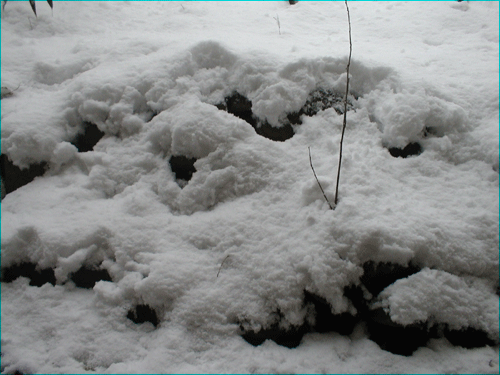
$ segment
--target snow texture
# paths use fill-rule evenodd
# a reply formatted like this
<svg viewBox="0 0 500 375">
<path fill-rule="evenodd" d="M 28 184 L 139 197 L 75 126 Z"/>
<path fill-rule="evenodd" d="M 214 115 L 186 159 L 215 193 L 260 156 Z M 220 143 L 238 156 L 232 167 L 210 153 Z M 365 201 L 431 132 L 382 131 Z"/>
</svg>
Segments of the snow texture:
<svg viewBox="0 0 500 375">
<path fill-rule="evenodd" d="M 249 123 L 216 107 L 235 92 L 251 100 L 253 117 L 279 130 L 289 114 L 298 112 L 316 89 L 345 92 L 348 40 L 345 2 L 216 2 L 56 1 L 53 12 L 40 6 L 36 20 L 26 2 L 8 2 L 2 13 L 2 52 L 1 151 L 19 168 L 47 161 L 48 172 L 8 195 L 1 202 L 1 271 L 24 262 L 55 271 L 56 285 L 30 286 L 26 277 L 1 285 L 2 373 L 349 373 L 498 373 L 499 187 L 499 47 L 498 2 L 350 2 L 353 43 L 350 88 L 354 108 L 348 112 L 338 205 L 333 212 L 328 207 L 309 167 L 308 146 L 327 197 L 333 202 L 342 118 L 332 107 L 293 125 L 294 137 L 278 143 L 258 135 Z M 345 287 L 358 286 L 367 261 L 419 266 L 420 271 L 387 287 L 379 296 L 364 295 L 371 308 L 383 307 L 396 325 L 444 323 L 455 329 L 471 327 L 486 332 L 495 345 L 468 350 L 436 337 L 408 357 L 388 353 L 371 340 L 362 322 L 347 337 L 336 333 L 307 333 L 293 350 L 268 340 L 256 348 L 241 338 L 241 329 L 258 330 L 279 323 L 283 329 L 300 326 L 315 319 L 304 299 L 305 290 L 326 300 L 333 314 L 357 313 L 352 301 L 344 295 Z M 99 280 L 91 290 L 77 287 L 70 276 L 83 267 L 106 270 L 113 281 Z M 180 185 L 168 162 L 173 155 L 196 159 L 191 180 Z M 105 134 L 90 152 L 81 152 L 72 144 L 90 122 Z M 143 304 L 155 310 L 159 324 L 132 322 L 126 315 Z M 387 150 L 415 142 L 423 148 L 421 155 L 395 159 Z M 281 33 L 276 29 L 275 15 L 280 19 Z"/>
</svg>

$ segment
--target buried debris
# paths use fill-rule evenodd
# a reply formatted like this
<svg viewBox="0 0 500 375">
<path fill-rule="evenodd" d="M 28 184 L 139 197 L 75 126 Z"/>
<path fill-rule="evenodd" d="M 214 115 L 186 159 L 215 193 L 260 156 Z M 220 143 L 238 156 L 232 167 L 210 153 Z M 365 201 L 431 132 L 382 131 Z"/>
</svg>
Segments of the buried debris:
<svg viewBox="0 0 500 375">
<path fill-rule="evenodd" d="M 37 266 L 37 264 L 29 262 L 22 262 L 24 263 L 17 264 L 7 267 L 1 269 L 1 281 L 8 283 L 13 281 L 20 277 L 25 277 L 30 279 L 29 285 L 39 287 L 47 283 L 54 285 L 56 284 L 56 279 L 55 275 L 54 270 L 50 268 L 42 269 Z"/>
<path fill-rule="evenodd" d="M 127 318 L 137 324 L 148 322 L 152 323 L 156 327 L 158 326 L 159 322 L 156 311 L 148 305 L 142 304 L 138 304 L 133 309 L 129 310 L 127 314 Z"/>
</svg>

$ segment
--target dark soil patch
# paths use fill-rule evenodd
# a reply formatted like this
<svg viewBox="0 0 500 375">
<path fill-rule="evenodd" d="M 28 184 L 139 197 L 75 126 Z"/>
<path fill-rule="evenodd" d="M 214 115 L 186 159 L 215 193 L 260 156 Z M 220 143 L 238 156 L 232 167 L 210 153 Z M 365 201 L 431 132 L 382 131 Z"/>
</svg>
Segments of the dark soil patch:
<svg viewBox="0 0 500 375">
<path fill-rule="evenodd" d="M 99 268 L 99 266 L 89 266 L 85 265 L 75 272 L 70 275 L 70 279 L 74 282 L 77 287 L 88 289 L 92 289 L 98 281 L 112 281 L 112 280 L 107 270 Z"/>
<path fill-rule="evenodd" d="M 348 286 L 344 290 L 344 296 L 348 298 L 356 310 L 354 315 L 349 313 L 333 314 L 331 307 L 325 298 L 307 291 L 304 292 L 304 306 L 312 307 L 315 317 L 314 322 L 306 322 L 302 325 L 285 328 L 280 323 L 284 316 L 279 312 L 271 318 L 272 323 L 269 328 L 265 328 L 258 331 L 245 330 L 241 323 L 242 337 L 249 343 L 256 346 L 261 344 L 267 339 L 275 341 L 277 344 L 292 348 L 299 345 L 304 334 L 311 332 L 323 333 L 328 332 L 336 332 L 342 335 L 349 335 L 353 332 L 354 326 L 362 321 L 365 325 L 369 338 L 379 345 L 381 349 L 400 355 L 410 356 L 420 347 L 425 346 L 431 338 L 445 337 L 454 345 L 470 348 L 498 345 L 498 343 L 488 337 L 487 333 L 473 328 L 469 328 L 461 330 L 452 330 L 446 325 L 423 322 L 411 324 L 406 326 L 393 321 L 390 316 L 389 312 L 381 308 L 371 308 L 375 297 L 383 290 L 397 280 L 405 278 L 420 271 L 420 267 L 411 263 L 407 266 L 403 266 L 393 263 L 377 263 L 370 261 L 363 264 L 364 274 L 360 279 L 361 284 Z"/>
<path fill-rule="evenodd" d="M 56 284 L 56 280 L 54 270 L 50 268 L 42 269 L 38 268 L 35 263 L 27 262 L 22 262 L 24 263 L 17 264 L 7 267 L 1 269 L 1 281 L 7 283 L 11 282 L 15 280 L 19 277 L 25 277 L 30 279 L 29 285 L 39 287 L 47 283 L 54 285 Z"/>
<path fill-rule="evenodd" d="M 196 171 L 194 164 L 197 159 L 195 158 L 189 158 L 185 156 L 171 156 L 169 163 L 172 171 L 175 175 L 178 184 L 183 188 L 187 183 L 187 182 L 191 180 L 192 176 Z"/>
<path fill-rule="evenodd" d="M 132 309 L 128 311 L 127 318 L 137 324 L 141 324 L 146 322 L 150 322 L 156 327 L 158 326 L 159 322 L 156 311 L 148 305 L 144 304 L 139 304 Z"/>
<path fill-rule="evenodd" d="M 287 328 L 280 327 L 279 323 L 275 323 L 269 328 L 264 328 L 257 331 L 244 331 L 241 336 L 249 343 L 255 346 L 261 345 L 266 340 L 271 340 L 282 346 L 290 348 L 294 348 L 299 346 L 304 335 L 308 330 L 306 326 L 294 327 L 294 326 Z"/>
<path fill-rule="evenodd" d="M 382 309 L 376 309 L 370 311 L 369 315 L 366 320 L 369 338 L 380 346 L 381 349 L 388 351 L 392 353 L 407 356 L 412 355 L 414 351 L 421 347 L 426 345 L 430 338 L 435 337 L 433 330 L 428 330 L 426 324 L 415 324 L 403 326 L 403 325 L 393 322 L 388 314 Z"/>
<path fill-rule="evenodd" d="M 489 338 L 486 332 L 469 327 L 465 329 L 457 330 L 450 329 L 449 327 L 446 327 L 444 331 L 444 335 L 452 345 L 460 346 L 466 348 L 474 348 L 488 346 L 493 346 L 498 345 L 498 342 L 495 342 Z"/>
<path fill-rule="evenodd" d="M 359 321 L 358 317 L 346 312 L 339 314 L 333 314 L 332 312 L 331 305 L 324 298 L 309 292 L 305 291 L 305 295 L 304 302 L 312 304 L 314 306 L 315 314 L 315 322 L 310 331 L 322 333 L 331 332 L 337 332 L 343 335 L 347 335 L 351 334 L 355 326 Z"/>
<path fill-rule="evenodd" d="M 252 102 L 242 95 L 236 92 L 225 98 L 223 102 L 216 105 L 218 109 L 226 111 L 242 119 L 251 125 L 255 130 L 257 134 L 274 141 L 285 141 L 293 137 L 294 133 L 293 125 L 302 125 L 301 116 L 314 116 L 320 111 L 333 107 L 338 114 L 343 114 L 344 110 L 344 94 L 330 89 L 324 89 L 320 88 L 315 90 L 310 93 L 303 107 L 297 112 L 287 114 L 285 119 L 278 127 L 270 125 L 268 122 L 255 117 L 252 111 Z M 348 96 L 347 110 L 354 108 L 352 103 L 356 98 L 352 96 Z"/>
<path fill-rule="evenodd" d="M 31 164 L 28 168 L 22 169 L 14 165 L 10 159 L 4 154 L 0 154 L 0 175 L 2 182 L 2 197 L 33 181 L 36 177 L 43 176 L 47 169 L 47 163 L 45 162 Z"/>
<path fill-rule="evenodd" d="M 85 152 L 92 151 L 94 147 L 105 134 L 105 133 L 100 130 L 94 123 L 84 122 L 84 129 L 83 133 L 79 133 L 76 137 L 71 143 L 77 148 L 79 152 Z"/>
<path fill-rule="evenodd" d="M 399 279 L 403 279 L 420 271 L 420 267 L 410 264 L 408 266 L 404 266 L 394 263 L 377 263 L 370 261 L 363 264 L 364 273 L 360 280 L 369 292 L 374 296 L 378 295 L 381 291 Z"/>
<path fill-rule="evenodd" d="M 282 142 L 293 137 L 294 133 L 292 126 L 289 124 L 282 124 L 282 126 L 278 127 L 271 126 L 267 121 L 261 121 L 253 115 L 252 108 L 252 102 L 242 95 L 236 92 L 230 96 L 225 98 L 224 102 L 217 105 L 217 109 L 224 110 L 249 123 L 255 130 L 257 134 L 274 141 L 280 141 Z"/>
<path fill-rule="evenodd" d="M 406 158 L 410 156 L 415 156 L 419 155 L 424 151 L 419 143 L 413 142 L 415 143 L 410 143 L 402 149 L 393 147 L 388 149 L 390 153 L 393 157 L 397 157 Z"/>
<path fill-rule="evenodd" d="M 303 107 L 297 112 L 287 115 L 289 123 L 298 125 L 302 124 L 301 118 L 302 114 L 311 117 L 315 115 L 319 112 L 326 109 L 333 108 L 339 115 L 344 113 L 344 94 L 330 89 L 320 89 L 315 90 L 310 93 Z M 347 103 L 347 111 L 352 110 L 354 105 L 352 103 L 355 98 L 349 95 Z"/>
</svg>

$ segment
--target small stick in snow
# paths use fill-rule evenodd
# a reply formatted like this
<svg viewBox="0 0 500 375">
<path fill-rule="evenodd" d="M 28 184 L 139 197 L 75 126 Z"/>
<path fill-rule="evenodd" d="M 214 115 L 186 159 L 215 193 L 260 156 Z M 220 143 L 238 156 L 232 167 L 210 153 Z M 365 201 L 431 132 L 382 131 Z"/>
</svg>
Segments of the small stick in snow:
<svg viewBox="0 0 500 375">
<path fill-rule="evenodd" d="M 310 147 L 308 147 L 309 153 L 309 159 L 311 168 L 313 172 L 314 176 L 321 191 L 324 197 L 330 208 L 330 209 L 334 210 L 323 189 L 320 183 L 313 166 L 312 161 L 311 152 Z"/>
<path fill-rule="evenodd" d="M 219 275 L 221 270 L 224 263 L 230 256 L 231 255 L 227 255 L 222 262 L 220 266 L 216 277 L 218 278 Z"/>
<path fill-rule="evenodd" d="M 281 35 L 280 28 L 280 23 L 278 14 L 275 16 L 277 17 L 273 17 L 277 22 L 279 30 L 279 35 Z"/>
<path fill-rule="evenodd" d="M 344 111 L 343 124 L 340 145 L 339 160 L 336 185 L 334 205 L 336 206 L 338 202 L 338 194 L 340 174 L 342 157 L 342 149 L 345 130 L 346 126 L 347 108 L 347 99 L 349 88 L 349 71 L 351 59 L 352 51 L 351 26 L 349 9 L 348 5 L 347 0 L 345 0 L 345 4 L 347 11 L 348 20 L 349 28 L 349 39 L 350 49 L 347 67 L 347 71 L 346 90 L 344 101 Z"/>
</svg>

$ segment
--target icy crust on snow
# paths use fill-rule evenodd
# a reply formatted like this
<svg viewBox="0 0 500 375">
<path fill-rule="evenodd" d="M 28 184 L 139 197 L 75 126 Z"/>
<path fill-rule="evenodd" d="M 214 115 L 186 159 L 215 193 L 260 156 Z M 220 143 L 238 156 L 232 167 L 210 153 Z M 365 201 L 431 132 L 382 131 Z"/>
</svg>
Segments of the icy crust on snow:
<svg viewBox="0 0 500 375">
<path fill-rule="evenodd" d="M 495 293 L 496 285 L 487 280 L 469 276 L 460 277 L 443 271 L 425 268 L 419 272 L 405 279 L 398 280 L 383 291 L 378 297 L 379 301 L 374 304 L 373 308 L 382 307 L 387 308 L 393 321 L 405 325 L 424 322 L 431 324 L 436 323 L 446 323 L 453 329 L 462 329 L 470 327 L 487 332 L 492 340 L 498 341 L 499 323 L 499 314 L 498 297 Z"/>
</svg>

